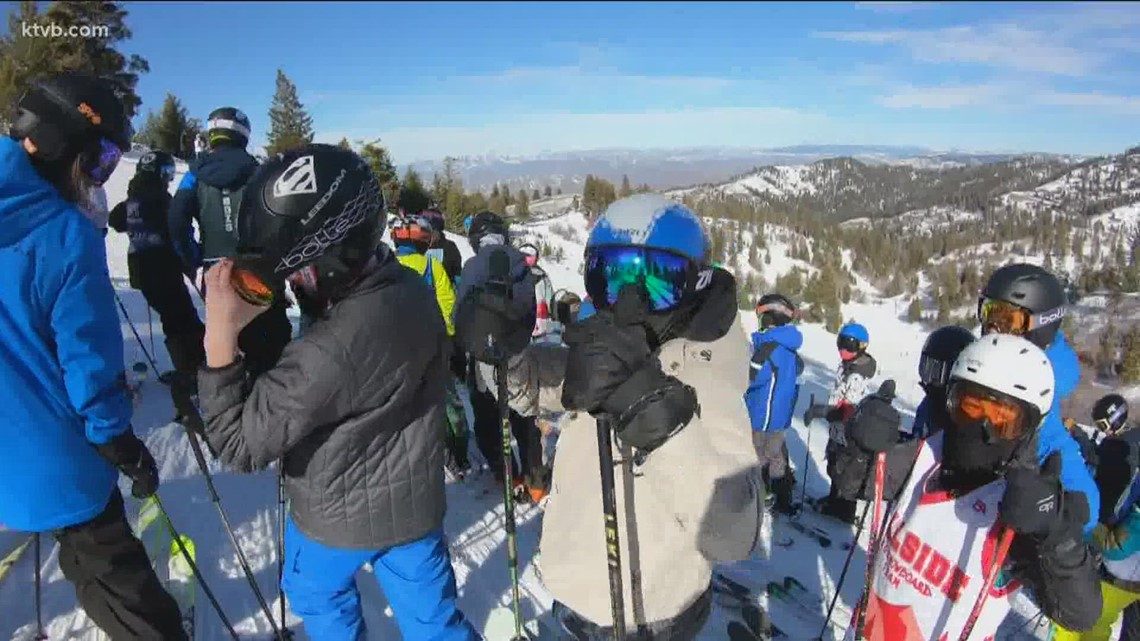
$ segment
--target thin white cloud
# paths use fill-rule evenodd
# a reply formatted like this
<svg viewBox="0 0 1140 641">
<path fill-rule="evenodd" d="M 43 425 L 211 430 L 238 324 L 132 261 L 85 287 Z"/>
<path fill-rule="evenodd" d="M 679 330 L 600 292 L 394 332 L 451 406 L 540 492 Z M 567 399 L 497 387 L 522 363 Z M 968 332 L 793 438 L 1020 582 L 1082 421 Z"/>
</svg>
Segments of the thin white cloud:
<svg viewBox="0 0 1140 641">
<path fill-rule="evenodd" d="M 589 68 L 582 65 L 567 65 L 548 67 L 513 67 L 497 73 L 489 74 L 460 76 L 449 78 L 448 83 L 460 82 L 534 85 L 537 81 L 564 84 L 583 84 L 602 91 L 607 86 L 620 86 L 625 92 L 634 93 L 643 88 L 667 88 L 681 91 L 708 92 L 731 87 L 736 81 L 729 78 L 712 76 L 674 75 L 652 75 L 632 74 L 598 68 Z"/>
<path fill-rule="evenodd" d="M 1047 91 L 1039 94 L 1036 98 L 1039 103 L 1051 105 L 1078 107 L 1084 107 L 1126 114 L 1140 114 L 1140 97 L 1109 94 L 1096 92 L 1067 92 Z"/>
<path fill-rule="evenodd" d="M 1070 76 L 1082 76 L 1096 69 L 1106 58 L 1102 53 L 1085 48 L 1079 48 L 1059 41 L 1046 32 L 1034 30 L 1011 24 L 960 26 L 928 30 L 816 31 L 815 36 L 845 42 L 878 45 L 897 45 L 906 48 L 916 60 L 934 63 L 970 63 L 1002 68 Z"/>
<path fill-rule="evenodd" d="M 534 113 L 480 126 L 462 127 L 439 126 L 400 128 L 386 130 L 361 127 L 319 133 L 316 138 L 320 142 L 338 142 L 342 136 L 351 140 L 379 137 L 400 162 L 442 158 L 447 155 L 475 155 L 490 153 L 526 155 L 552 149 L 575 150 L 621 147 L 665 147 L 757 145 L 777 146 L 817 140 L 820 130 L 829 126 L 829 119 L 821 115 L 774 107 L 712 108 L 636 113 Z"/>
<path fill-rule="evenodd" d="M 860 8 L 868 9 L 877 13 L 909 13 L 933 8 L 941 4 L 936 2 L 905 1 L 899 0 L 891 0 L 889 1 L 872 1 L 856 2 L 855 5 Z"/>
<path fill-rule="evenodd" d="M 910 108 L 945 109 L 992 104 L 997 98 L 1006 92 L 998 85 L 975 85 L 966 86 L 904 87 L 877 99 L 881 105 L 894 109 Z"/>
</svg>

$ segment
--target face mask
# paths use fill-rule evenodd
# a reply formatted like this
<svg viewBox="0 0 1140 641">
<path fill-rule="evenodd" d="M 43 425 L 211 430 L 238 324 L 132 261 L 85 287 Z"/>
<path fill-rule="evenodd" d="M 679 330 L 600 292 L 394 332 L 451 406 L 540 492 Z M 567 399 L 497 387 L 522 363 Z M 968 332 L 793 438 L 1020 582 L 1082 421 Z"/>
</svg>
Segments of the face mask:
<svg viewBox="0 0 1140 641">
<path fill-rule="evenodd" d="M 839 350 L 840 359 L 844 361 L 849 361 L 855 359 L 858 355 L 858 353 L 845 350 Z"/>
</svg>

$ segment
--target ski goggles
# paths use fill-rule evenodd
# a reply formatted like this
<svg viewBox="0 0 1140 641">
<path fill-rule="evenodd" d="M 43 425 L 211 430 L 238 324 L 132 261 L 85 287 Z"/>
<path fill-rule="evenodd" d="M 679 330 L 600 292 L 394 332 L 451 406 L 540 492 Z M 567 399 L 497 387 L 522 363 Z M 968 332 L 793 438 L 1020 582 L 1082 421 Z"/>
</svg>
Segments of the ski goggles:
<svg viewBox="0 0 1140 641">
<path fill-rule="evenodd" d="M 837 337 L 837 347 L 839 350 L 854 353 L 858 353 L 866 348 L 866 343 L 863 342 L 851 336 L 845 335 L 841 335 Z"/>
<path fill-rule="evenodd" d="M 525 262 L 528 267 L 533 267 L 537 264 L 539 257 L 539 251 L 537 247 L 530 243 L 525 243 L 517 247 L 524 256 Z"/>
<path fill-rule="evenodd" d="M 97 186 L 102 186 L 112 175 L 123 155 L 122 150 L 114 143 L 104 138 L 100 138 L 96 147 L 84 153 L 81 161 L 81 165 L 84 172 Z"/>
<path fill-rule="evenodd" d="M 1066 311 L 1064 307 L 1060 307 L 1037 314 L 1023 307 L 1001 300 L 984 298 L 979 301 L 978 316 L 984 333 L 996 332 L 1001 334 L 1024 335 L 1035 329 L 1061 320 L 1064 316 Z"/>
<path fill-rule="evenodd" d="M 230 282 L 236 293 L 244 300 L 253 305 L 264 307 L 271 306 L 275 299 L 274 289 L 268 285 L 266 281 L 249 268 L 236 265 L 232 269 Z"/>
<path fill-rule="evenodd" d="M 949 362 L 924 355 L 920 356 L 918 371 L 921 383 L 938 387 L 943 387 L 948 383 L 954 362 Z"/>
<path fill-rule="evenodd" d="M 1126 406 L 1122 404 L 1112 407 L 1108 416 L 1095 420 L 1094 423 L 1098 429 L 1108 434 L 1112 434 L 1119 430 L 1118 426 L 1123 426 L 1126 410 Z"/>
<path fill-rule="evenodd" d="M 393 228 L 392 233 L 393 240 L 397 242 L 430 243 L 434 234 L 434 230 L 428 225 L 424 225 L 417 223 L 406 223 Z"/>
<path fill-rule="evenodd" d="M 755 311 L 757 315 L 762 315 L 770 312 L 774 314 L 781 315 L 790 318 L 794 318 L 796 314 L 794 310 L 781 302 L 777 301 L 764 304 L 758 304 Z"/>
<path fill-rule="evenodd" d="M 590 298 L 600 309 L 614 305 L 621 290 L 628 285 L 634 285 L 641 290 L 651 312 L 661 312 L 671 310 L 678 306 L 687 293 L 697 289 L 697 283 L 701 273 L 696 263 L 681 255 L 667 250 L 637 246 L 614 245 L 593 248 L 588 251 L 585 272 L 585 287 Z"/>
<path fill-rule="evenodd" d="M 981 386 L 970 381 L 957 380 L 951 383 L 947 399 L 947 407 L 955 424 L 964 425 L 984 421 L 991 427 L 995 435 L 1006 440 L 1018 440 L 1033 430 L 1040 418 L 1035 410 L 1026 409 L 1025 404 L 1004 394 Z"/>
<path fill-rule="evenodd" d="M 165 165 L 160 168 L 160 175 L 163 181 L 168 183 L 174 179 L 175 173 L 175 165 Z"/>
</svg>

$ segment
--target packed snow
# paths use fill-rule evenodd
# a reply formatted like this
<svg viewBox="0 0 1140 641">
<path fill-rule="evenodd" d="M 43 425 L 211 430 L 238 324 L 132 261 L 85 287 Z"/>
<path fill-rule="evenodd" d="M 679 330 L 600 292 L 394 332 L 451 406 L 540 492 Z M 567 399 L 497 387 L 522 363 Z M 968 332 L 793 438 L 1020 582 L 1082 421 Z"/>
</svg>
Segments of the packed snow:
<svg viewBox="0 0 1140 641">
<path fill-rule="evenodd" d="M 152 379 L 144 385 L 133 423 L 161 466 L 161 495 L 174 525 L 196 542 L 198 564 L 240 634 L 267 639 L 271 630 L 243 577 L 229 541 L 210 502 L 181 426 L 170 421 L 174 413 L 167 389 Z M 465 481 L 448 485 L 448 512 L 445 525 L 459 589 L 459 607 L 479 630 L 492 610 L 510 602 L 500 489 L 489 474 L 474 474 Z M 276 481 L 273 469 L 254 474 L 234 474 L 213 461 L 210 471 L 262 590 L 276 608 Z M 725 573 L 754 588 L 791 575 L 829 603 L 847 553 L 837 544 L 825 550 L 778 519 L 768 519 L 764 526 L 765 548 L 752 559 L 724 567 Z M 870 351 L 880 364 L 874 385 L 889 377 L 896 381 L 906 429 L 921 395 L 916 379 L 917 358 L 926 331 L 902 320 L 904 299 L 874 300 L 843 305 L 843 317 L 866 324 L 871 334 Z M 825 430 L 811 434 L 799 418 L 813 397 L 819 403 L 826 398 L 838 362 L 834 336 L 817 324 L 805 323 L 802 355 L 806 362 L 803 385 L 788 441 L 789 453 L 801 485 L 806 482 L 808 496 L 825 494 L 828 484 L 824 471 Z M 551 246 L 551 254 L 540 259 L 554 286 L 582 293 L 581 268 L 587 224 L 583 213 L 572 212 L 517 227 L 518 241 Z M 108 261 L 114 284 L 141 339 L 136 340 L 127 319 L 121 319 L 126 364 L 145 361 L 144 347 L 164 370 L 170 367 L 159 324 L 152 322 L 141 293 L 128 288 L 125 235 L 110 232 L 107 239 Z M 92 640 L 102 636 L 77 605 L 73 589 L 60 572 L 53 542 L 45 536 L 42 564 L 44 625 L 49 638 Z M 0 586 L 0 638 L 31 640 L 36 632 L 33 604 L 33 554 L 24 554 Z M 533 505 L 517 507 L 523 616 L 529 619 L 546 615 L 553 601 L 539 579 L 536 554 L 543 512 Z M 366 567 L 358 575 L 370 640 L 401 638 L 389 604 Z M 833 617 L 835 638 L 841 638 L 850 611 L 861 590 L 867 538 L 865 533 L 854 553 L 851 570 L 843 586 L 839 612 Z M 761 597 L 776 625 L 799 638 L 818 636 L 825 605 L 815 618 L 806 618 L 790 606 Z M 1037 609 L 1021 595 L 1000 639 L 1045 638 L 1048 626 L 1022 626 L 1036 617 Z M 767 229 L 773 262 L 760 272 L 769 282 L 800 262 L 788 259 L 786 241 L 775 228 Z M 199 593 L 197 621 L 200 639 L 225 639 L 224 631 L 205 598 Z M 724 641 L 727 624 L 740 614 L 717 605 L 699 641 Z M 127 158 L 105 186 L 111 206 L 126 198 L 126 185 L 134 170 L 134 159 Z M 754 314 L 741 313 L 740 350 L 748 349 L 747 335 L 757 328 Z M 852 532 L 807 515 L 832 532 L 837 543 L 851 540 Z M 306 638 L 300 620 L 291 613 L 288 622 L 300 640 Z M 0 547 L 18 540 L 17 534 L 0 532 Z M 453 235 L 466 259 L 472 252 L 463 239 Z M 770 547 L 773 540 L 794 540 L 791 548 Z M 136 514 L 139 502 L 127 499 L 129 513 Z M 472 461 L 482 460 L 472 442 Z M 561 261 L 552 258 L 561 249 Z"/>
</svg>

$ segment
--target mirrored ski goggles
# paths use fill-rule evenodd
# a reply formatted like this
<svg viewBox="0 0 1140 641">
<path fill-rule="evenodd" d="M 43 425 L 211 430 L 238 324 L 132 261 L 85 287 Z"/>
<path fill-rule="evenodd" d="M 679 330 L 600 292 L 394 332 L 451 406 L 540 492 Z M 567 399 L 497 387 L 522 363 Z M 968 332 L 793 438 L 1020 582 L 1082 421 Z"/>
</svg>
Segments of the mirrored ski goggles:
<svg viewBox="0 0 1140 641">
<path fill-rule="evenodd" d="M 769 312 L 789 318 L 795 318 L 796 312 L 781 302 L 771 302 L 766 304 L 758 304 L 755 311 L 757 315 L 762 315 Z"/>
<path fill-rule="evenodd" d="M 687 258 L 667 250 L 635 246 L 603 246 L 590 249 L 587 256 L 585 275 L 585 287 L 590 298 L 600 309 L 614 305 L 621 290 L 627 285 L 635 285 L 642 290 L 651 312 L 659 312 L 671 310 L 679 304 L 687 292 L 695 290 L 698 276 L 698 266 Z"/>
<path fill-rule="evenodd" d="M 839 350 L 855 353 L 859 352 L 866 348 L 866 344 L 863 342 L 851 336 L 843 335 L 837 336 L 837 346 Z"/>
<path fill-rule="evenodd" d="M 392 231 L 393 240 L 399 242 L 409 242 L 430 243 L 434 232 L 430 226 L 426 226 L 415 223 L 403 224 L 394 228 Z"/>
<path fill-rule="evenodd" d="M 923 384 L 932 386 L 943 387 L 948 383 L 952 369 L 954 363 L 936 359 L 926 355 L 921 355 L 919 362 L 919 372 L 920 380 Z"/>
<path fill-rule="evenodd" d="M 97 147 L 85 153 L 81 161 L 83 170 L 96 186 L 102 186 L 112 175 L 123 155 L 122 150 L 112 142 L 104 138 L 100 138 Z"/>
<path fill-rule="evenodd" d="M 1034 429 L 1040 418 L 1037 412 L 1028 410 L 1023 403 L 1006 395 L 968 381 L 957 380 L 951 383 L 947 399 L 947 407 L 955 424 L 963 425 L 984 421 L 990 426 L 996 436 L 1008 440 L 1018 440 Z"/>
<path fill-rule="evenodd" d="M 260 277 L 251 270 L 247 268 L 235 265 L 232 270 L 230 282 L 236 293 L 244 300 L 253 305 L 265 307 L 270 306 L 275 300 L 274 290 Z"/>
</svg>

